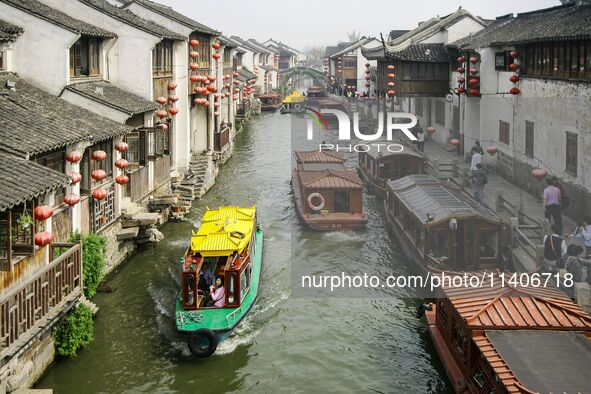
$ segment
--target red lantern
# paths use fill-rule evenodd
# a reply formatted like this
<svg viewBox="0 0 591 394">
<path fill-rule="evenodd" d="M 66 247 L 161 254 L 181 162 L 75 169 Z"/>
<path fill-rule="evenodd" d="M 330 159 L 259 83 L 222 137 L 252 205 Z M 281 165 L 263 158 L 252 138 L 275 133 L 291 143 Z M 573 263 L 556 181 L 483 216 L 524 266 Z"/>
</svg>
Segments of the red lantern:
<svg viewBox="0 0 591 394">
<path fill-rule="evenodd" d="M 388 76 L 389 79 L 393 79 L 395 78 L 395 74 L 393 73 L 389 73 Z"/>
<path fill-rule="evenodd" d="M 531 173 L 532 176 L 539 180 L 540 180 L 544 179 L 547 175 L 548 173 L 545 169 L 539 168 L 535 168 Z"/>
<path fill-rule="evenodd" d="M 190 78 L 191 82 L 193 82 L 194 83 L 199 81 L 200 80 L 199 76 L 195 75 L 191 75 Z"/>
<path fill-rule="evenodd" d="M 471 88 L 469 91 L 469 94 L 472 95 L 478 95 L 479 93 L 479 89 L 475 88 Z"/>
<path fill-rule="evenodd" d="M 161 96 L 157 98 L 156 101 L 157 102 L 162 105 L 166 104 L 167 100 L 166 97 Z"/>
<path fill-rule="evenodd" d="M 76 151 L 70 151 L 66 156 L 66 160 L 71 163 L 75 163 L 79 162 L 82 158 L 82 154 L 80 152 Z"/>
<path fill-rule="evenodd" d="M 128 167 L 129 164 L 127 160 L 123 159 L 119 159 L 114 162 L 115 166 L 120 169 L 124 169 Z"/>
<path fill-rule="evenodd" d="M 64 203 L 66 203 L 68 205 L 72 206 L 80 202 L 80 198 L 78 195 L 74 194 L 69 194 L 64 197 Z"/>
<path fill-rule="evenodd" d="M 463 74 L 465 72 L 465 68 L 463 67 L 459 67 L 457 70 L 457 72 Z"/>
<path fill-rule="evenodd" d="M 465 57 L 463 56 L 461 56 L 457 58 L 457 62 L 460 63 L 464 63 L 465 61 Z"/>
<path fill-rule="evenodd" d="M 217 88 L 213 85 L 208 85 L 206 89 L 210 92 L 213 93 L 217 91 Z"/>
<path fill-rule="evenodd" d="M 365 74 L 369 74 L 368 75 L 372 72 L 369 70 L 365 70 Z"/>
<path fill-rule="evenodd" d="M 238 86 L 240 83 L 240 81 L 236 80 L 232 82 L 235 84 L 234 85 Z"/>
<path fill-rule="evenodd" d="M 120 185 L 124 185 L 128 183 L 129 182 L 129 178 L 127 175 L 123 174 L 122 174 L 117 177 L 116 176 L 115 182 Z"/>
<path fill-rule="evenodd" d="M 387 93 L 388 96 L 391 97 L 395 95 L 395 91 L 393 90 L 388 90 Z"/>
<path fill-rule="evenodd" d="M 177 84 L 173 82 L 170 82 L 167 86 L 167 87 L 169 91 L 174 90 L 177 88 Z"/>
<path fill-rule="evenodd" d="M 107 175 L 105 171 L 101 169 L 96 169 L 98 170 L 94 170 L 91 174 L 91 177 L 96 181 L 101 181 L 105 179 Z"/>
<path fill-rule="evenodd" d="M 370 63 L 366 63 L 365 66 L 367 68 L 371 67 L 370 66 Z"/>
<path fill-rule="evenodd" d="M 225 83 L 224 86 L 224 88 L 229 89 L 230 87 L 230 83 Z"/>
<path fill-rule="evenodd" d="M 510 51 L 510 53 L 509 53 L 512 58 L 518 58 L 520 55 L 518 51 L 512 50 L 514 51 Z"/>
<path fill-rule="evenodd" d="M 211 83 L 216 81 L 216 77 L 213 75 L 209 75 L 206 77 L 209 82 L 210 83 Z"/>
<path fill-rule="evenodd" d="M 190 53 L 190 57 L 193 59 L 195 59 L 199 57 L 199 53 L 195 51 L 191 51 Z"/>
<path fill-rule="evenodd" d="M 457 81 L 459 84 L 463 84 L 465 82 L 465 78 L 463 77 L 461 77 L 457 79 Z"/>
<path fill-rule="evenodd" d="M 519 69 L 520 65 L 517 63 L 513 63 L 509 65 L 509 69 L 513 71 L 517 71 L 515 70 Z"/>
<path fill-rule="evenodd" d="M 234 88 L 233 91 L 233 93 L 239 93 L 240 89 L 238 88 Z"/>
<path fill-rule="evenodd" d="M 455 139 L 455 138 L 451 140 L 450 143 L 455 146 L 459 146 L 460 145 L 460 141 L 459 139 Z"/>
<path fill-rule="evenodd" d="M 175 95 L 171 95 L 170 97 L 169 95 L 169 100 L 174 103 L 178 101 L 179 99 L 179 97 Z"/>
<path fill-rule="evenodd" d="M 164 131 L 168 131 L 169 127 L 168 124 L 164 123 L 161 123 L 156 126 L 159 127 Z"/>
<path fill-rule="evenodd" d="M 105 151 L 101 150 L 95 150 L 97 151 L 93 151 L 91 156 L 93 160 L 100 161 L 105 160 L 107 156 L 107 154 Z"/>
<path fill-rule="evenodd" d="M 160 110 L 156 112 L 156 114 L 159 118 L 163 118 L 167 117 L 168 114 L 166 110 Z"/>
<path fill-rule="evenodd" d="M 236 70 L 233 74 L 234 77 L 238 77 L 239 75 L 239 74 Z"/>
<path fill-rule="evenodd" d="M 220 115 L 220 112 L 216 111 L 215 113 L 214 111 L 214 116 L 217 117 L 221 116 Z"/>
<path fill-rule="evenodd" d="M 470 57 L 470 61 L 473 65 L 474 64 L 478 63 L 478 59 L 479 61 L 478 57 Z"/>
<path fill-rule="evenodd" d="M 212 57 L 213 59 L 217 60 L 221 57 L 219 53 L 218 54 L 217 52 L 213 54 Z"/>
<path fill-rule="evenodd" d="M 219 102 L 215 102 L 214 105 L 215 108 L 219 108 L 220 104 Z"/>
<path fill-rule="evenodd" d="M 387 86 L 390 87 L 394 87 L 395 85 L 395 83 L 393 82 L 388 82 Z"/>
<path fill-rule="evenodd" d="M 191 47 L 197 47 L 199 45 L 199 41 L 195 39 L 191 39 L 189 43 Z"/>
<path fill-rule="evenodd" d="M 233 100 L 238 100 L 238 95 L 234 95 L 233 98 Z"/>
<path fill-rule="evenodd" d="M 476 68 L 470 68 L 470 74 L 475 75 L 478 73 L 478 69 Z"/>
<path fill-rule="evenodd" d="M 49 231 L 44 231 L 42 232 L 36 233 L 34 239 L 35 245 L 41 247 L 45 246 L 49 244 L 53 241 L 53 236 L 51 232 Z"/>
<path fill-rule="evenodd" d="M 371 84 L 367 83 L 366 82 L 365 87 L 369 88 L 371 86 L 369 85 Z"/>
<path fill-rule="evenodd" d="M 173 116 L 177 115 L 179 113 L 179 109 L 177 108 L 170 108 L 169 111 L 169 113 Z"/>
<path fill-rule="evenodd" d="M 200 66 L 196 63 L 190 63 L 189 68 L 192 70 L 197 70 L 199 67 Z"/>
<path fill-rule="evenodd" d="M 82 178 L 80 174 L 76 172 L 71 172 L 69 175 L 71 184 L 76 184 L 80 182 Z"/>
<path fill-rule="evenodd" d="M 496 146 L 491 146 L 486 149 L 487 151 L 490 155 L 494 155 L 496 154 L 498 150 Z"/>
<path fill-rule="evenodd" d="M 466 92 L 464 91 L 466 91 L 464 87 L 460 86 L 459 88 L 458 86 L 457 93 L 462 94 Z"/>
<path fill-rule="evenodd" d="M 511 93 L 509 94 L 516 95 L 520 94 L 520 89 L 516 87 L 512 87 L 514 88 L 511 88 L 509 92 Z"/>
<path fill-rule="evenodd" d="M 388 65 L 388 67 L 387 67 L 389 71 L 393 71 L 395 69 L 394 65 Z"/>
<path fill-rule="evenodd" d="M 93 198 L 94 198 L 97 200 L 101 200 L 107 197 L 107 193 L 104 189 L 100 188 L 96 188 L 92 193 Z"/>
<path fill-rule="evenodd" d="M 50 207 L 46 205 L 42 205 L 35 208 L 34 213 L 35 219 L 39 221 L 44 221 L 51 217 L 53 214 L 53 209 Z"/>
<path fill-rule="evenodd" d="M 213 45 L 212 43 L 212 48 L 216 49 L 216 50 L 220 48 L 221 46 L 221 44 L 217 42 L 216 41 Z"/>
<path fill-rule="evenodd" d="M 473 78 L 469 80 L 469 84 L 471 85 L 475 85 L 479 84 L 479 79 L 477 78 Z"/>
<path fill-rule="evenodd" d="M 367 76 L 365 76 L 365 80 L 369 81 L 371 78 L 369 75 Z"/>
<path fill-rule="evenodd" d="M 125 142 L 120 142 L 115 145 L 115 149 L 120 152 L 124 152 L 128 150 L 129 147 L 127 143 Z"/>
<path fill-rule="evenodd" d="M 430 125 L 427 129 L 428 132 L 432 134 L 435 132 L 436 132 L 436 128 L 431 126 Z"/>
<path fill-rule="evenodd" d="M 510 77 L 510 81 L 514 83 L 516 83 L 520 80 L 519 76 L 515 74 Z"/>
</svg>

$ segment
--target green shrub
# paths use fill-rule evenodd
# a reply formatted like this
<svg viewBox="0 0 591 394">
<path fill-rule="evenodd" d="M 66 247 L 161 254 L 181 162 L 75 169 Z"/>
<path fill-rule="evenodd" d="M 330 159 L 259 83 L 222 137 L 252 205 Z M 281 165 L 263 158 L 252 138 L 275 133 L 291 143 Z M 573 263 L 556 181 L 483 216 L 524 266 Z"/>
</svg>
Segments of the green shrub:
<svg viewBox="0 0 591 394">
<path fill-rule="evenodd" d="M 80 304 L 77 308 L 70 311 L 53 329 L 52 333 L 55 343 L 56 350 L 59 355 L 67 357 L 72 357 L 76 355 L 79 350 L 85 348 L 93 339 L 93 319 L 91 310 L 85 304 Z"/>
<path fill-rule="evenodd" d="M 93 297 L 96 293 L 96 289 L 101 282 L 104 276 L 105 258 L 107 243 L 107 239 L 103 235 L 92 233 L 82 237 L 83 267 L 83 272 L 84 294 L 89 299 Z M 72 242 L 78 242 L 79 236 L 78 234 L 73 234 L 70 240 Z"/>
</svg>

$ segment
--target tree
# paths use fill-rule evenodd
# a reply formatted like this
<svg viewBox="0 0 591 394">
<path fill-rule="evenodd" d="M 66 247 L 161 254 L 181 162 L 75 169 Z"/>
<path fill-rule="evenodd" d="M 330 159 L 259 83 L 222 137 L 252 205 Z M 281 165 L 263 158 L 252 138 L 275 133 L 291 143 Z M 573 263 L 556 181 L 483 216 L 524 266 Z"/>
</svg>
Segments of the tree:
<svg viewBox="0 0 591 394">
<path fill-rule="evenodd" d="M 353 42 L 357 41 L 361 38 L 361 34 L 354 30 L 348 33 L 347 32 L 348 40 L 349 42 Z"/>
</svg>

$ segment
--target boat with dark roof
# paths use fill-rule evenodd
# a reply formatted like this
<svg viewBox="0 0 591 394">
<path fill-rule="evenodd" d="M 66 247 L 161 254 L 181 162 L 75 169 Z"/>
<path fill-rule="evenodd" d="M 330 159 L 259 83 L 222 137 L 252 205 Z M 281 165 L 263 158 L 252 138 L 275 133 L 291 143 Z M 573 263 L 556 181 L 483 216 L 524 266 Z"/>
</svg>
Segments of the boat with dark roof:
<svg viewBox="0 0 591 394">
<path fill-rule="evenodd" d="M 501 286 L 501 272 L 494 275 L 474 272 L 466 274 L 482 277 L 482 285 L 478 288 L 444 286 L 438 290 L 436 303 L 428 305 L 425 312 L 432 340 L 441 361 L 456 392 L 473 394 L 494 393 L 528 394 L 539 393 L 577 393 L 588 392 L 591 387 L 591 376 L 588 371 L 591 360 L 591 317 L 559 290 L 552 287 Z M 467 273 L 447 274 L 463 276 Z"/>
<path fill-rule="evenodd" d="M 314 230 L 351 230 L 364 227 L 368 220 L 368 216 L 363 210 L 363 182 L 353 170 L 345 167 L 343 158 L 339 153 L 331 151 L 303 151 L 294 153 L 296 164 L 292 174 L 292 184 L 297 212 L 302 221 Z"/>
<path fill-rule="evenodd" d="M 262 94 L 257 97 L 261 102 L 261 111 L 275 111 L 279 109 L 282 105 L 281 96 L 275 93 L 265 93 L 267 94 Z"/>
<path fill-rule="evenodd" d="M 419 272 L 446 270 L 460 271 L 471 270 L 494 270 L 501 267 L 503 260 L 500 256 L 503 222 L 499 216 L 492 211 L 479 205 L 473 198 L 463 193 L 462 190 L 428 175 L 410 175 L 387 183 L 386 196 L 384 203 L 388 228 Z"/>
<path fill-rule="evenodd" d="M 373 150 L 358 153 L 358 160 L 357 169 L 360 176 L 367 185 L 367 189 L 383 199 L 386 195 L 387 182 L 391 180 L 396 180 L 407 175 L 420 174 L 424 173 L 425 159 L 423 154 L 411 147 L 405 144 L 400 144 L 404 149 L 396 153 L 388 151 L 380 152 Z"/>
</svg>

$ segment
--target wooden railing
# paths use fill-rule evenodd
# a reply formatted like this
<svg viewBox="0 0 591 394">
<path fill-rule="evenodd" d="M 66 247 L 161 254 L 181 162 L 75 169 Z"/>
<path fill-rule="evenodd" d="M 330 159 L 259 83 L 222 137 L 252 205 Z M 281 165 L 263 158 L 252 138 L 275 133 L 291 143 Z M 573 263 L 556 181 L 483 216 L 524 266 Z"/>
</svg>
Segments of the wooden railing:
<svg viewBox="0 0 591 394">
<path fill-rule="evenodd" d="M 71 304 L 79 298 L 82 293 L 83 284 L 82 279 L 82 249 L 80 244 L 61 244 L 55 243 L 50 246 L 50 256 L 55 255 L 58 248 L 65 251 L 24 282 L 0 295 L 0 359 L 12 357 L 32 339 L 41 332 L 51 327 L 53 321 L 67 310 L 67 306 Z"/>
<path fill-rule="evenodd" d="M 129 186 L 129 195 L 132 202 L 134 202 L 142 198 L 150 192 L 149 185 L 149 170 L 148 166 L 143 166 L 137 170 L 128 174 L 130 179 Z"/>
<path fill-rule="evenodd" d="M 155 187 L 159 186 L 170 179 L 170 155 L 165 155 L 157 158 L 154 162 L 154 183 Z"/>
<path fill-rule="evenodd" d="M 224 129 L 219 132 L 214 134 L 214 149 L 219 152 L 222 151 L 225 146 L 229 143 L 230 130 L 227 126 Z"/>
</svg>

